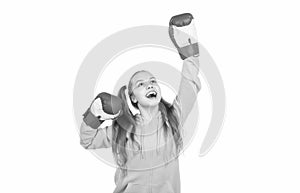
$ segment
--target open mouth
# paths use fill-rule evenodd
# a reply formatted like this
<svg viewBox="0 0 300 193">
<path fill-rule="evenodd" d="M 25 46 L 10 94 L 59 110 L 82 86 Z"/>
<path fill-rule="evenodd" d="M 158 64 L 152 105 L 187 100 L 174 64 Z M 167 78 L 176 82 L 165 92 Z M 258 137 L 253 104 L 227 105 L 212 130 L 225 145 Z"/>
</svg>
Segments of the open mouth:
<svg viewBox="0 0 300 193">
<path fill-rule="evenodd" d="M 157 92 L 155 91 L 151 91 L 147 93 L 146 96 L 147 98 L 152 99 L 156 98 L 157 94 Z"/>
</svg>

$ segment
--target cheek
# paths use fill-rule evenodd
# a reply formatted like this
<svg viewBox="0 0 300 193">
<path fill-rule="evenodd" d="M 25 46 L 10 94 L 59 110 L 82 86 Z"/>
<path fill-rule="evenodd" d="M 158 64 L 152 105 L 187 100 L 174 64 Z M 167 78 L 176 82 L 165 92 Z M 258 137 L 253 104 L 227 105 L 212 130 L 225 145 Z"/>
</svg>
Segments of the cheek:
<svg viewBox="0 0 300 193">
<path fill-rule="evenodd" d="M 161 89 L 157 84 L 156 88 L 160 95 L 161 95 Z"/>
<path fill-rule="evenodd" d="M 138 100 L 140 100 L 144 95 L 141 89 L 136 89 L 134 93 L 134 97 Z"/>
</svg>

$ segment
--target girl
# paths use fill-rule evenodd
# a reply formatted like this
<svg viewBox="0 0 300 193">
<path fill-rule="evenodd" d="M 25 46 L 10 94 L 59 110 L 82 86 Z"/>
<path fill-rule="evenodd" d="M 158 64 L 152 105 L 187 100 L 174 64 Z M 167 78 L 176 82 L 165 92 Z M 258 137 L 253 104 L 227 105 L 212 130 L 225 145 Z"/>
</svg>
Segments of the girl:
<svg viewBox="0 0 300 193">
<path fill-rule="evenodd" d="M 114 119 L 113 124 L 104 128 L 98 127 L 102 121 L 96 121 L 96 127 L 92 128 L 90 124 L 82 123 L 80 131 L 81 141 L 81 145 L 87 149 L 91 149 L 112 147 L 112 151 L 116 162 L 118 166 L 115 176 L 116 187 L 113 193 L 180 193 L 180 180 L 178 155 L 183 145 L 183 131 L 182 127 L 196 100 L 199 91 L 201 87 L 200 81 L 197 76 L 199 71 L 198 44 L 191 41 L 191 37 L 184 33 L 181 39 L 177 37 L 178 33 L 177 28 L 185 29 L 189 29 L 191 23 L 193 18 L 191 14 L 182 14 L 172 18 L 170 22 L 170 29 L 169 34 L 183 61 L 182 74 L 178 94 L 171 105 L 162 98 L 160 88 L 155 77 L 148 71 L 139 71 L 133 74 L 129 81 L 128 85 L 119 89 L 118 97 L 113 96 L 114 101 L 123 100 L 122 116 L 118 112 L 113 116 L 105 113 L 104 107 L 110 106 L 106 110 L 113 106 L 115 102 L 105 99 L 98 99 L 93 101 L 90 111 L 95 114 L 90 116 L 95 117 L 98 110 L 102 115 L 100 119 Z M 140 111 L 135 116 L 130 109 L 131 105 Z M 85 116 L 84 120 L 88 120 L 89 116 Z"/>
<path fill-rule="evenodd" d="M 81 139 L 81 145 L 87 149 L 91 149 L 112 147 L 114 157 L 118 166 L 115 176 L 116 187 L 114 193 L 144 193 L 148 192 L 159 193 L 180 193 L 180 180 L 178 160 L 178 154 L 182 147 L 182 126 L 193 106 L 201 86 L 197 76 L 199 67 L 199 61 L 197 57 L 189 57 L 183 61 L 182 76 L 178 93 L 172 104 L 167 103 L 161 96 L 161 91 L 156 79 L 149 71 L 139 71 L 132 75 L 127 86 L 123 86 L 119 91 L 118 96 L 124 101 L 123 116 L 123 121 L 114 120 L 112 126 L 102 128 L 94 129 L 90 127 L 83 122 L 80 129 Z M 139 114 L 133 115 L 130 109 L 130 104 L 139 110 Z M 122 124 L 125 121 L 129 123 Z"/>
</svg>

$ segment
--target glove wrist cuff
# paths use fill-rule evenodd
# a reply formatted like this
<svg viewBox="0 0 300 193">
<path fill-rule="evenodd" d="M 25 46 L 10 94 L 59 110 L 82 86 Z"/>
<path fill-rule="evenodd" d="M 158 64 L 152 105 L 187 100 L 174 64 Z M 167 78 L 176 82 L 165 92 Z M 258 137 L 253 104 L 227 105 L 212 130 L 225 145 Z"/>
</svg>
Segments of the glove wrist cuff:
<svg viewBox="0 0 300 193">
<path fill-rule="evenodd" d="M 199 48 L 198 43 L 196 43 L 186 46 L 182 47 L 178 47 L 178 51 L 180 56 L 182 60 L 184 60 L 189 57 L 194 56 L 198 56 L 199 54 Z"/>
<path fill-rule="evenodd" d="M 83 120 L 86 124 L 87 125 L 94 129 L 98 129 L 99 127 L 104 121 L 101 120 L 93 114 L 90 110 L 90 108 L 88 108 L 88 109 L 83 115 Z"/>
</svg>

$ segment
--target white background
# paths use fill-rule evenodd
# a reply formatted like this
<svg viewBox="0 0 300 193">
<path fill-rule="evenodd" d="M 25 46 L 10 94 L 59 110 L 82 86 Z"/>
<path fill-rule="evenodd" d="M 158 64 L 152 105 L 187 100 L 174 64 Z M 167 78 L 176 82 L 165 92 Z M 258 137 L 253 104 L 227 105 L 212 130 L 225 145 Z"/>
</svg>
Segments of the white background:
<svg viewBox="0 0 300 193">
<path fill-rule="evenodd" d="M 299 81 L 299 53 L 300 37 L 299 21 L 300 15 L 297 0 L 273 1 L 262 0 L 242 1 L 195 1 L 190 0 L 180 1 L 151 1 L 0 1 L 0 43 L 1 125 L 0 192 L 112 192 L 114 188 L 113 178 L 114 169 L 103 163 L 79 145 L 79 139 L 73 115 L 72 97 L 75 78 L 81 63 L 86 55 L 98 42 L 115 32 L 130 27 L 149 24 L 160 25 L 167 25 L 170 17 L 183 12 L 191 12 L 198 21 L 199 40 L 212 56 L 217 64 L 225 85 L 227 101 L 226 121 L 219 139 L 213 149 L 205 157 L 198 157 L 196 151 L 200 144 L 195 142 L 181 159 L 182 192 L 237 192 L 299 192 L 300 167 L 299 112 L 300 102 Z"/>
</svg>

